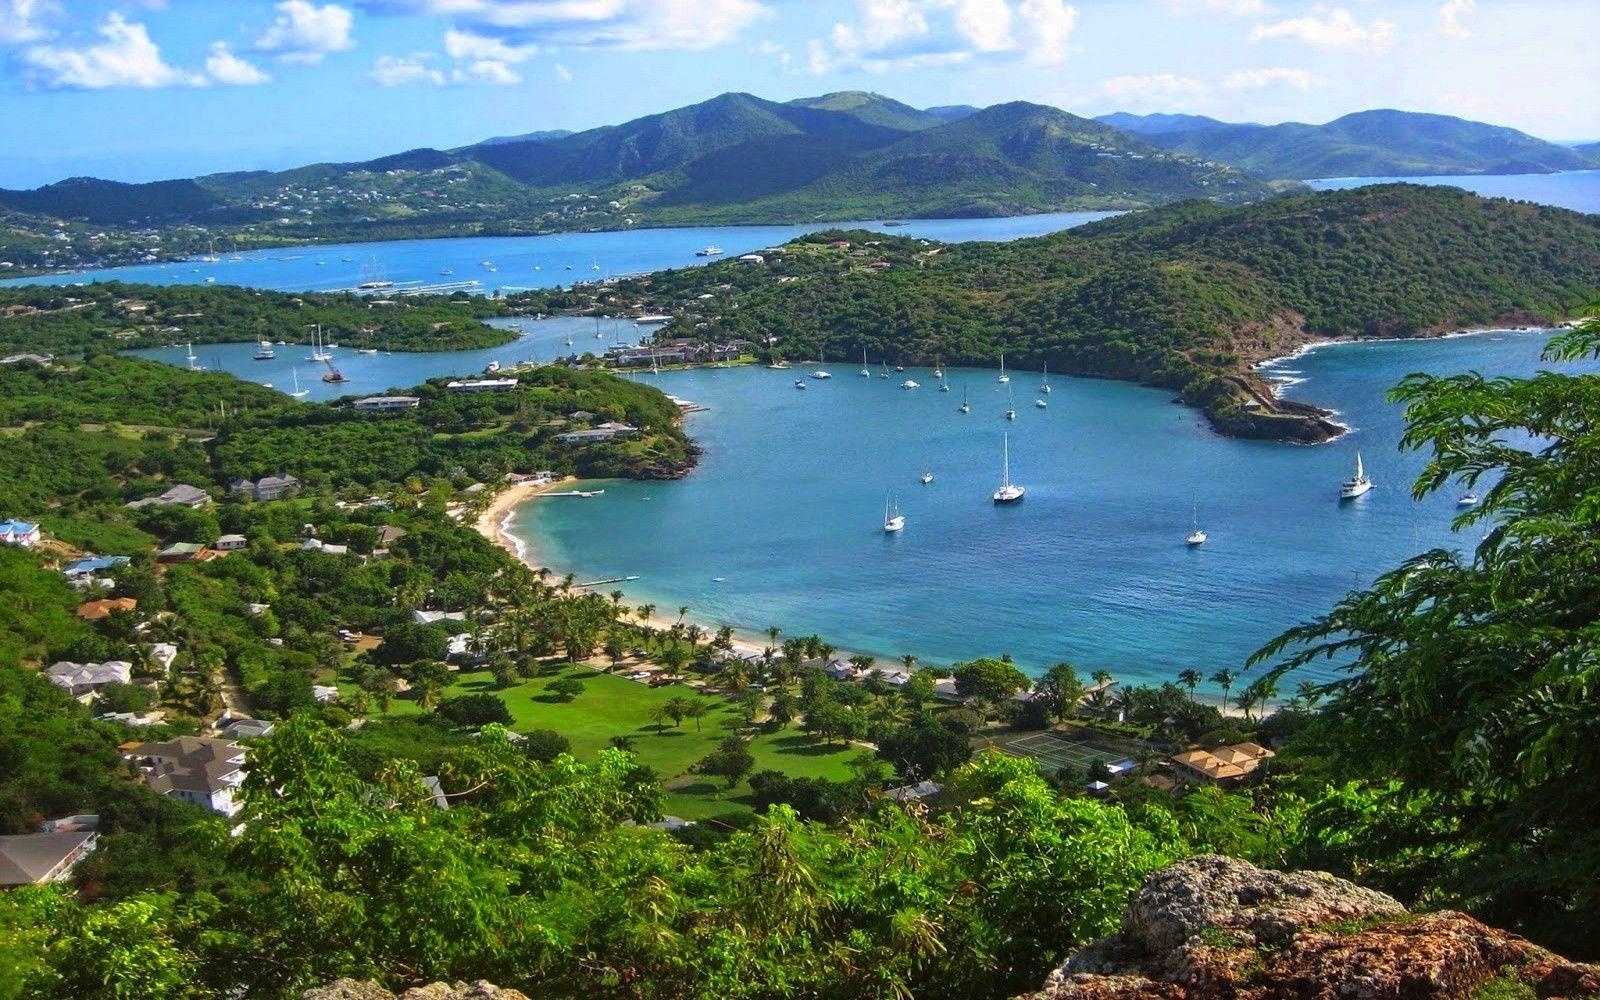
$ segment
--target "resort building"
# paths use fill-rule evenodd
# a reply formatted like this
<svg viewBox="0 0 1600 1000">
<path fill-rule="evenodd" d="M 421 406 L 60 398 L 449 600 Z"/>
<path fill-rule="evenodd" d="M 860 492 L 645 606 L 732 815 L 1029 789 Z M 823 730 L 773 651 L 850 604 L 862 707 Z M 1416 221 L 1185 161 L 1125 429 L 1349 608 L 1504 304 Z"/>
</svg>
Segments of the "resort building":
<svg viewBox="0 0 1600 1000">
<path fill-rule="evenodd" d="M 38 543 L 42 537 L 38 523 L 27 522 L 11 519 L 0 523 L 0 543 L 29 548 Z"/>
<path fill-rule="evenodd" d="M 504 378 L 500 379 L 479 379 L 451 381 L 446 384 L 447 389 L 457 392 L 473 392 L 502 390 L 515 388 L 519 384 L 519 380 L 515 378 Z"/>
<path fill-rule="evenodd" d="M 156 792 L 202 806 L 222 815 L 231 816 L 239 809 L 234 797 L 244 778 L 245 749 L 230 740 L 200 737 L 182 736 L 166 742 L 132 744 L 125 749 L 124 757 L 134 763 L 141 773 L 147 786 Z"/>
<path fill-rule="evenodd" d="M 1271 750 L 1250 741 L 1209 750 L 1201 749 L 1188 751 L 1174 756 L 1172 760 L 1182 778 L 1212 783 L 1230 783 L 1239 781 L 1257 770 L 1264 761 L 1276 755 Z"/>
<path fill-rule="evenodd" d="M 464 622 L 466 618 L 465 612 L 454 612 L 414 609 L 412 613 L 413 620 L 416 624 L 427 625 L 445 621 L 453 621 Z"/>
<path fill-rule="evenodd" d="M 349 553 L 349 546 L 341 544 L 327 543 L 315 538 L 307 538 L 301 546 L 302 551 L 318 551 L 332 555 L 345 555 Z"/>
<path fill-rule="evenodd" d="M 357 399 L 351 404 L 353 408 L 361 410 L 389 410 L 412 409 L 417 408 L 420 404 L 420 398 L 416 396 L 404 395 L 394 395 L 392 396 L 374 396 Z"/>
<path fill-rule="evenodd" d="M 45 675 L 51 682 L 86 704 L 103 687 L 111 683 L 129 684 L 132 679 L 132 664 L 126 661 L 115 660 L 101 663 L 78 663 L 67 661 L 60 661 L 46 669 Z"/>
<path fill-rule="evenodd" d="M 211 547 L 217 551 L 233 551 L 243 549 L 248 546 L 248 539 L 242 534 L 226 534 L 217 538 Z"/>
<path fill-rule="evenodd" d="M 616 438 L 629 436 L 637 432 L 637 428 L 624 423 L 614 422 L 607 422 L 590 429 L 565 432 L 556 436 L 556 440 L 563 443 L 586 443 L 612 440 Z"/>
<path fill-rule="evenodd" d="M 271 734 L 275 728 L 273 722 L 249 718 L 238 718 L 229 722 L 223 728 L 224 734 L 231 740 L 247 739 L 264 737 Z"/>
<path fill-rule="evenodd" d="M 76 616 L 83 620 L 96 621 L 103 619 L 114 612 L 133 612 L 137 607 L 137 599 L 124 597 L 89 601 L 79 605 L 75 612 Z"/>
<path fill-rule="evenodd" d="M 87 556 L 68 563 L 61 571 L 74 585 L 85 585 L 95 579 L 95 575 L 131 562 L 128 556 Z"/>
<path fill-rule="evenodd" d="M 211 497 L 205 490 L 184 484 L 177 484 L 156 496 L 128 502 L 124 506 L 131 509 L 163 505 L 181 505 L 196 509 L 211 503 Z"/>
<path fill-rule="evenodd" d="M 281 474 L 274 476 L 267 476 L 253 482 L 246 479 L 237 479 L 230 484 L 230 492 L 245 494 L 258 501 L 269 501 L 293 497 L 301 491 L 301 482 L 293 475 Z"/>
<path fill-rule="evenodd" d="M 65 880 L 81 861 L 94 851 L 97 842 L 97 822 L 84 824 L 85 829 L 71 822 L 37 833 L 0 837 L 0 888 L 49 883 Z M 95 817 L 73 817 L 72 820 L 95 820 Z"/>
</svg>

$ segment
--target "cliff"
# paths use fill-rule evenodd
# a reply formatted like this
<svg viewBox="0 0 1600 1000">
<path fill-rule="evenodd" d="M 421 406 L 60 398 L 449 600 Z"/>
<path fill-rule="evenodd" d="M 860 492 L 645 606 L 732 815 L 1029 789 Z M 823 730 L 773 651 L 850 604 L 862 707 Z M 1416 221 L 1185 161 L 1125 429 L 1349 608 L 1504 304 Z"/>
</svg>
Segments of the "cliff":
<svg viewBox="0 0 1600 1000">
<path fill-rule="evenodd" d="M 1177 1000 L 1357 998 L 1364 1000 L 1500 997 L 1578 998 L 1600 996 L 1600 967 L 1571 963 L 1521 938 L 1455 911 L 1411 915 L 1393 898 L 1324 873 L 1268 871 L 1234 859 L 1208 854 L 1183 861 L 1151 876 L 1124 913 L 1121 931 L 1074 954 L 1030 1000 Z"/>
</svg>

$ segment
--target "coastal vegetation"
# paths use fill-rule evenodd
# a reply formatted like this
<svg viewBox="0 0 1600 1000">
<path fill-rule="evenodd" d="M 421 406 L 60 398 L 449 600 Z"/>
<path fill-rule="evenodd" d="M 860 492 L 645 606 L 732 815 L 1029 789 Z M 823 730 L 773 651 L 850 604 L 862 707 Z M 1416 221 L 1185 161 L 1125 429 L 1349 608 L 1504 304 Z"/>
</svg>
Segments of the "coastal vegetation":
<svg viewBox="0 0 1600 1000">
<path fill-rule="evenodd" d="M 1600 225 L 1592 215 L 1477 196 L 1450 188 L 1388 185 L 1289 197 L 1236 208 L 1193 201 L 1106 220 L 1037 239 L 945 245 L 861 232 L 830 232 L 801 237 L 756 265 L 731 261 L 702 269 L 680 269 L 622 281 L 600 294 L 676 315 L 661 337 L 746 338 L 785 358 L 856 357 L 864 350 L 873 362 L 994 366 L 1003 354 L 1009 366 L 1140 381 L 1173 390 L 1227 434 L 1301 441 L 1327 440 L 1340 429 L 1315 408 L 1277 399 L 1251 364 L 1324 339 L 1422 336 L 1497 323 L 1550 322 L 1572 316 L 1600 292 Z M 513 300 L 524 309 L 548 304 L 547 293 L 527 292 Z"/>
<path fill-rule="evenodd" d="M 510 333 L 484 325 L 481 319 L 505 314 L 497 300 L 480 296 L 457 295 L 403 296 L 385 300 L 348 293 L 288 293 L 219 285 L 156 286 L 110 282 L 63 287 L 19 286 L 0 288 L 0 353 L 101 352 L 174 344 L 237 343 L 263 340 L 309 343 L 317 326 L 328 341 L 350 347 L 406 351 L 462 350 L 497 346 L 514 339 Z"/>
</svg>

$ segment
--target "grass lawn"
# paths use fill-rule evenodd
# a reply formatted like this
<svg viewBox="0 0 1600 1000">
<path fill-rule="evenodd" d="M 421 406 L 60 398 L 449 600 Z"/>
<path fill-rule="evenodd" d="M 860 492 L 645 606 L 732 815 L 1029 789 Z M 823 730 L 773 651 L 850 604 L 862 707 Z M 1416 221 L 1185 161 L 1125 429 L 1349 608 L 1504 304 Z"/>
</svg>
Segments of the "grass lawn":
<svg viewBox="0 0 1600 1000">
<path fill-rule="evenodd" d="M 680 683 L 656 688 L 587 667 L 555 664 L 540 676 L 497 691 L 488 672 L 464 673 L 443 696 L 486 692 L 504 699 L 514 719 L 512 729 L 521 732 L 538 729 L 554 730 L 569 739 L 574 755 L 585 758 L 610 745 L 612 735 L 633 736 L 633 751 L 642 763 L 656 770 L 668 792 L 666 812 L 691 819 L 749 808 L 749 786 L 744 782 L 725 792 L 722 784 L 687 772 L 690 766 L 708 754 L 726 735 L 743 725 L 737 706 L 723 696 L 702 694 Z M 784 730 L 762 731 L 750 744 L 756 771 L 773 769 L 798 777 L 822 777 L 843 781 L 850 774 L 844 763 L 859 749 L 843 744 L 828 746 L 792 727 Z M 675 728 L 669 721 L 661 730 L 650 719 L 651 710 L 675 697 L 708 700 L 715 708 L 699 721 L 687 720 Z M 571 702 L 561 702 L 545 692 L 548 683 L 563 675 L 582 679 L 586 689 Z M 389 716 L 415 715 L 419 710 L 414 701 L 403 697 L 392 703 Z"/>
</svg>

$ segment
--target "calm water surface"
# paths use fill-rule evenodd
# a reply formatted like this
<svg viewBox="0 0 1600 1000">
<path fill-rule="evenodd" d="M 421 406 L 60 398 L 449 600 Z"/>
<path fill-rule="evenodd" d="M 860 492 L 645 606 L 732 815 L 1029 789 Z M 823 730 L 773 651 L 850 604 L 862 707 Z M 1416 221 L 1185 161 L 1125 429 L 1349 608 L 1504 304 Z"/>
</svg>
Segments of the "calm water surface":
<svg viewBox="0 0 1600 1000">
<path fill-rule="evenodd" d="M 1600 213 L 1600 169 L 1547 174 L 1434 176 L 1332 178 L 1307 181 L 1309 185 L 1319 190 L 1337 190 L 1379 183 L 1405 182 L 1423 184 L 1456 186 L 1487 196 L 1508 198 L 1554 205 L 1589 213 Z"/>
<path fill-rule="evenodd" d="M 1469 547 L 1477 537 L 1452 534 L 1456 492 L 1413 503 L 1408 491 L 1425 458 L 1397 452 L 1402 412 L 1384 400 L 1385 390 L 1409 371 L 1531 374 L 1548 334 L 1505 332 L 1444 340 L 1332 346 L 1273 367 L 1294 396 L 1337 408 L 1356 431 L 1330 446 L 1304 447 L 1220 438 L 1166 392 L 1118 383 L 1054 377 L 1047 410 L 1034 407 L 1039 374 L 1019 371 L 1012 384 L 1019 416 L 1005 422 L 1006 394 L 991 371 L 952 370 L 952 393 L 940 394 L 928 370 L 908 372 L 924 387 L 913 391 L 835 364 L 831 380 L 793 389 L 799 371 L 735 370 L 663 373 L 657 385 L 710 407 L 687 425 L 706 451 L 692 476 L 672 483 L 607 482 L 602 498 L 529 500 L 509 522 L 549 566 L 589 579 L 639 575 L 628 596 L 755 632 L 774 624 L 791 634 L 819 633 L 842 648 L 942 662 L 1007 652 L 1033 672 L 1060 658 L 1127 679 L 1165 680 L 1186 667 L 1238 666 L 1260 644 L 1409 556 L 1432 546 Z M 997 508 L 989 501 L 1000 475 L 1002 432 L 1010 433 L 1013 477 L 1029 489 L 1021 505 Z M 1350 473 L 1358 449 L 1378 487 L 1361 500 L 1339 504 L 1336 485 Z M 898 536 L 881 532 L 885 493 L 893 492 L 908 525 Z M 1193 509 L 1211 539 L 1200 549 L 1185 546 Z M 973 412 L 955 412 L 965 389 Z"/>
</svg>

